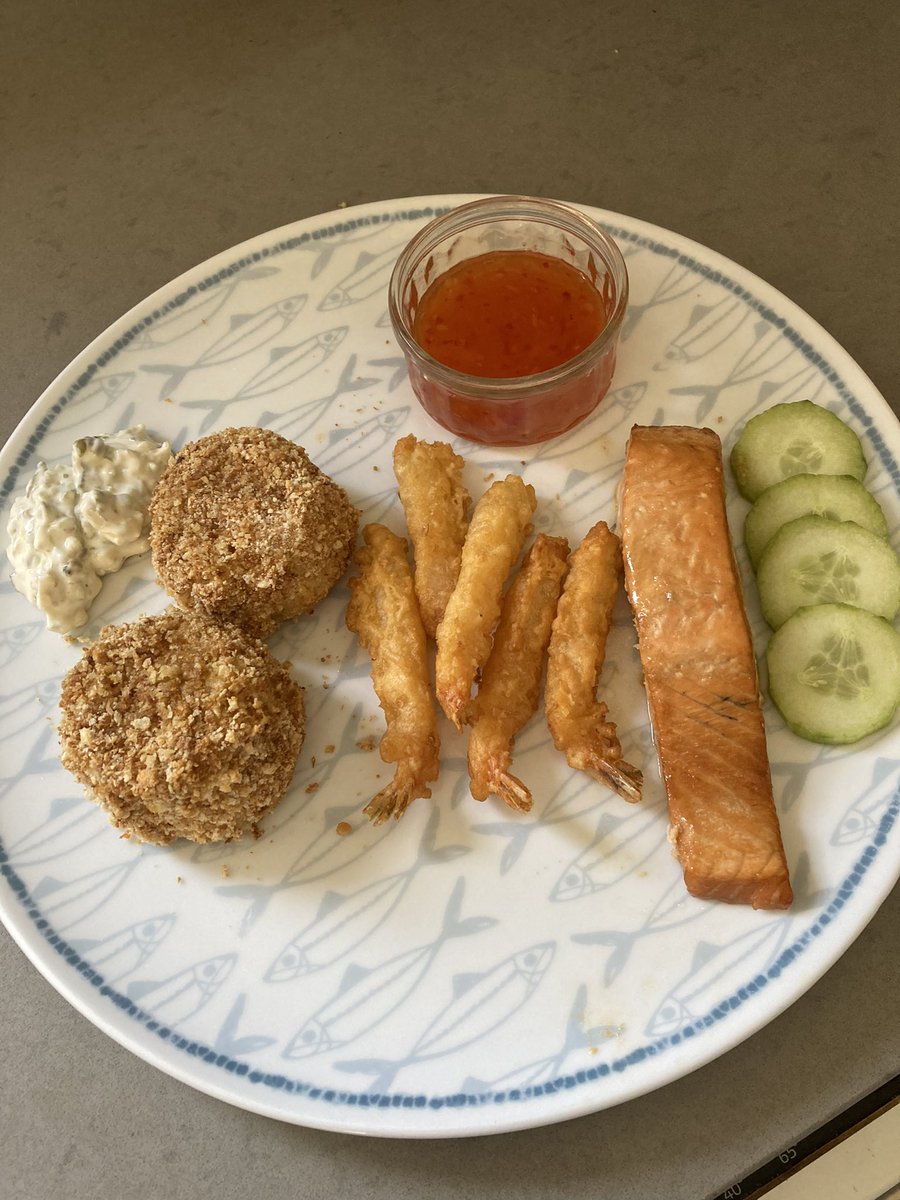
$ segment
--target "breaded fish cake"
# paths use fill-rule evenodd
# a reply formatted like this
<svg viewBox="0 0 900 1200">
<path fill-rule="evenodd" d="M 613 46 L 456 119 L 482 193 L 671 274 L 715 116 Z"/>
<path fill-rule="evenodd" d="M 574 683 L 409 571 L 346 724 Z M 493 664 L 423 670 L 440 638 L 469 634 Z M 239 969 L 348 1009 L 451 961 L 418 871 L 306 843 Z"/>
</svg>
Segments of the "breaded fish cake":
<svg viewBox="0 0 900 1200">
<path fill-rule="evenodd" d="M 266 637 L 282 621 L 313 609 L 343 576 L 355 540 L 359 516 L 343 489 L 314 465 L 303 448 L 270 430 L 249 427 L 227 429 L 187 445 L 173 458 L 153 494 L 150 507 L 152 560 L 161 585 L 183 606 L 198 608 L 217 619 L 234 623 L 255 636 Z"/>
<path fill-rule="evenodd" d="M 200 843 L 232 840 L 250 831 L 282 799 L 290 783 L 305 732 L 303 692 L 263 643 L 233 626 L 219 624 L 201 614 L 172 606 L 160 615 L 143 617 L 130 624 L 105 627 L 62 681 L 60 734 L 61 761 L 127 837 L 163 845 L 181 837 Z"/>
</svg>

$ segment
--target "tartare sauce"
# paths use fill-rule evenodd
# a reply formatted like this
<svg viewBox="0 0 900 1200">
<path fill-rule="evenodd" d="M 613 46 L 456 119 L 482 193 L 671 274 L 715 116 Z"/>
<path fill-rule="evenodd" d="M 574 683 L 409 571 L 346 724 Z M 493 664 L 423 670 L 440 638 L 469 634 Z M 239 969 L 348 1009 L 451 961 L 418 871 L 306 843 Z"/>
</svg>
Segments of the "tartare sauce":
<svg viewBox="0 0 900 1200">
<path fill-rule="evenodd" d="M 23 495 L 14 502 L 9 522 L 7 555 L 12 568 L 12 582 L 18 591 L 46 615 L 48 630 L 68 634 L 86 623 L 91 603 L 101 588 L 101 577 L 118 570 L 126 559 L 149 549 L 149 504 L 152 491 L 172 456 L 170 444 L 150 436 L 141 424 L 110 435 L 85 437 L 74 442 L 71 464 L 48 465 L 40 461 Z"/>
</svg>

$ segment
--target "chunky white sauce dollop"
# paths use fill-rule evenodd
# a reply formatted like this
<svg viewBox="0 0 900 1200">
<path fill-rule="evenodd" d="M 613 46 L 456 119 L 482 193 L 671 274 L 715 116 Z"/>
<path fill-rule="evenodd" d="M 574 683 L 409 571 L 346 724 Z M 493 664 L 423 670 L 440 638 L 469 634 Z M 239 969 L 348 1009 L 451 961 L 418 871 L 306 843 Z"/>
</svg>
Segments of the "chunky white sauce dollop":
<svg viewBox="0 0 900 1200">
<path fill-rule="evenodd" d="M 73 446 L 71 465 L 39 463 L 23 495 L 14 502 L 8 526 L 8 552 L 14 587 L 46 615 L 49 630 L 65 634 L 86 623 L 90 606 L 101 587 L 101 577 L 119 569 L 126 558 L 145 552 L 149 547 L 149 504 L 151 493 L 171 457 L 171 446 L 150 436 L 140 424 L 112 435 L 80 438 Z"/>
</svg>

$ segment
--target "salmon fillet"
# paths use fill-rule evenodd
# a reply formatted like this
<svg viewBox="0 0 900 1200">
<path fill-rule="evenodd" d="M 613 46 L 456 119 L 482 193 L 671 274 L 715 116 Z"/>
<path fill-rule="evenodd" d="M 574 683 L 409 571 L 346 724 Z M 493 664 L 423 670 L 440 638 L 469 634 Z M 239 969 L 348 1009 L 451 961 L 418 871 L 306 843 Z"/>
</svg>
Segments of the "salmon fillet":
<svg viewBox="0 0 900 1200">
<path fill-rule="evenodd" d="M 768 909 L 788 907 L 793 898 L 773 796 L 754 653 L 726 519 L 721 442 L 713 430 L 674 426 L 634 427 L 631 432 L 619 498 L 619 529 L 623 544 L 625 582 L 637 629 L 651 721 L 669 809 L 670 837 L 691 895 Z"/>
</svg>

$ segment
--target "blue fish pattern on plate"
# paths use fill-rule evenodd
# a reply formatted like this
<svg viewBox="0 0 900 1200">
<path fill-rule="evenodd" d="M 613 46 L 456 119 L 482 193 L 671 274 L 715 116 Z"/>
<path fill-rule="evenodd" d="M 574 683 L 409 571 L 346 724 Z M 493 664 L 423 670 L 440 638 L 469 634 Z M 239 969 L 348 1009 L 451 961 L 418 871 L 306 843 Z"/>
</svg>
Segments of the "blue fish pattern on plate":
<svg viewBox="0 0 900 1200">
<path fill-rule="evenodd" d="M 371 968 L 349 967 L 342 977 L 336 993 L 309 1017 L 287 1044 L 283 1056 L 288 1059 L 303 1058 L 342 1047 L 355 1040 L 400 1009 L 415 990 L 445 943 L 451 939 L 478 933 L 495 925 L 497 920 L 489 917 L 460 918 L 465 882 L 461 876 L 451 893 L 439 932 L 433 941 L 392 956 L 386 961 Z"/>
<path fill-rule="evenodd" d="M 800 996 L 852 941 L 897 877 L 900 861 L 897 727 L 847 750 L 811 746 L 791 736 L 771 706 L 766 709 L 775 790 L 800 900 L 789 914 L 765 914 L 688 898 L 668 844 L 664 795 L 655 764 L 628 604 L 617 605 L 601 687 L 629 753 L 646 771 L 645 801 L 634 809 L 565 766 L 538 714 L 516 741 L 516 767 L 535 792 L 535 812 L 523 818 L 468 796 L 464 739 L 442 721 L 442 773 L 431 801 L 416 801 L 401 823 L 371 828 L 360 811 L 387 776 L 376 749 L 383 727 L 365 656 L 344 626 L 345 582 L 311 616 L 282 626 L 269 642 L 306 690 L 308 733 L 292 786 L 257 840 L 217 846 L 140 847 L 123 841 L 59 766 L 54 724 L 60 679 L 80 650 L 55 636 L 5 579 L 0 589 L 0 912 L 41 971 L 99 1025 L 140 1055 L 232 1103 L 298 1123 L 395 1136 L 468 1134 L 542 1124 L 618 1103 L 727 1050 Z M 726 455 L 746 418 L 776 403 L 808 398 L 835 410 L 859 432 L 870 464 L 867 486 L 881 499 L 894 535 L 900 526 L 897 422 L 857 366 L 813 321 L 767 285 L 711 251 L 637 220 L 589 209 L 621 244 L 630 271 L 631 295 L 614 386 L 592 418 L 557 440 L 513 452 L 467 444 L 431 423 L 412 395 L 386 313 L 386 285 L 399 249 L 429 219 L 464 196 L 373 204 L 298 222 L 218 255 L 124 316 L 48 388 L 3 454 L 0 475 L 3 520 L 39 460 L 63 461 L 74 438 L 141 421 L 176 446 L 228 425 L 259 424 L 298 440 L 369 518 L 405 531 L 390 463 L 393 444 L 404 433 L 451 442 L 466 459 L 465 482 L 476 498 L 497 475 L 519 470 L 539 493 L 535 528 L 576 542 L 597 519 L 615 520 L 615 494 L 631 424 L 706 424 L 720 433 Z M 105 580 L 86 633 L 167 604 L 145 557 Z M 728 511 L 745 580 L 751 578 L 740 534 L 746 506 L 729 483 Z M 747 612 L 758 640 L 766 631 L 750 586 Z"/>
</svg>

